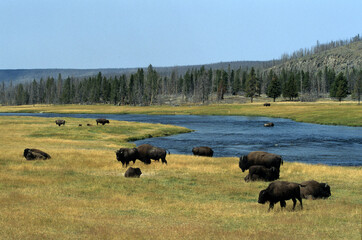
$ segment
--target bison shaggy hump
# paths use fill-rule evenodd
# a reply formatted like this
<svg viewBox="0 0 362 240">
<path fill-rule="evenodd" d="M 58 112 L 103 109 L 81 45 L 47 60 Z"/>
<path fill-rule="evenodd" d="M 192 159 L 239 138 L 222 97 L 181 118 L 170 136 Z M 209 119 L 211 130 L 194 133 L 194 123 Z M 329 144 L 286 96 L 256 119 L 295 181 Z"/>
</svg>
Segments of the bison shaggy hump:
<svg viewBox="0 0 362 240">
<path fill-rule="evenodd" d="M 125 173 L 125 177 L 128 177 L 139 178 L 142 173 L 140 169 L 141 168 L 135 168 L 129 167 Z"/>
<path fill-rule="evenodd" d="M 203 146 L 201 147 L 194 147 L 192 150 L 193 154 L 196 155 L 201 156 L 205 156 L 212 157 L 213 155 L 213 150 L 209 147 Z"/>
<path fill-rule="evenodd" d="M 51 157 L 50 155 L 38 149 L 32 149 L 26 148 L 27 149 L 24 149 L 23 155 L 27 160 L 44 159 L 42 160 L 50 159 Z"/>
<path fill-rule="evenodd" d="M 331 196 L 330 187 L 327 183 L 320 183 L 314 180 L 309 180 L 311 181 L 306 181 L 301 183 L 301 189 L 300 187 L 301 196 L 302 198 L 309 199 L 309 198 L 313 199 L 324 198 L 324 199 L 329 197 Z"/>
<path fill-rule="evenodd" d="M 296 199 L 298 199 L 300 203 L 301 207 L 303 210 L 302 199 L 300 195 L 300 185 L 301 184 L 284 181 L 277 181 L 269 184 L 269 185 L 266 189 L 261 191 L 259 195 L 258 203 L 263 204 L 264 204 L 268 201 L 270 203 L 269 208 L 268 210 L 273 209 L 275 203 L 280 202 L 280 204 L 281 208 L 286 207 L 286 200 L 292 199 L 293 203 L 293 210 L 295 209 L 296 201 Z"/>
</svg>

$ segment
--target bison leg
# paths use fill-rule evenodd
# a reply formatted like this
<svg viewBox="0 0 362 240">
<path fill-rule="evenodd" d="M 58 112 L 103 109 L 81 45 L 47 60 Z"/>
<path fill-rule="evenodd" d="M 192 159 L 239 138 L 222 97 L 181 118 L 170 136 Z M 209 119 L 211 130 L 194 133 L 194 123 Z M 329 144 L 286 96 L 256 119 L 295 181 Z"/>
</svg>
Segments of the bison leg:
<svg viewBox="0 0 362 240">
<path fill-rule="evenodd" d="M 274 202 L 270 202 L 268 211 L 269 211 L 274 208 Z"/>
<path fill-rule="evenodd" d="M 167 166 L 167 162 L 165 158 L 161 158 L 163 164 L 164 162 Z"/>
<path fill-rule="evenodd" d="M 303 209 L 302 200 L 300 196 L 299 198 L 297 198 L 299 201 L 301 205 L 301 209 Z"/>
<path fill-rule="evenodd" d="M 286 202 L 283 200 L 281 200 L 280 203 L 281 208 L 285 208 L 286 206 Z"/>
<path fill-rule="evenodd" d="M 292 209 L 294 210 L 296 205 L 296 201 L 297 202 L 295 198 L 292 198 L 293 204 L 293 208 Z"/>
</svg>

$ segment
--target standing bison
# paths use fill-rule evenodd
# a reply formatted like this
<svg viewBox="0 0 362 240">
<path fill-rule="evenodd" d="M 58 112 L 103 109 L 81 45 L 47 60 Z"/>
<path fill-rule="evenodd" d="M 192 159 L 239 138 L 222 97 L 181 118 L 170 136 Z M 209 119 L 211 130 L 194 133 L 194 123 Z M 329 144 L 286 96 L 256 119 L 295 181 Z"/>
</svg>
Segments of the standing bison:
<svg viewBox="0 0 362 240">
<path fill-rule="evenodd" d="M 311 198 L 312 199 L 323 198 L 327 198 L 331 196 L 330 187 L 327 183 L 320 183 L 314 180 L 309 180 L 311 181 L 306 181 L 301 183 L 301 185 L 302 185 L 300 189 L 301 197 L 307 199 Z"/>
<path fill-rule="evenodd" d="M 135 168 L 129 167 L 125 173 L 124 177 L 125 176 L 126 177 L 139 178 L 142 173 L 140 169 L 141 168 Z"/>
<path fill-rule="evenodd" d="M 269 103 L 264 103 L 263 105 L 267 107 L 267 106 L 271 106 L 271 104 Z"/>
<path fill-rule="evenodd" d="M 143 144 L 137 147 L 137 148 L 139 155 L 138 159 L 145 163 L 145 164 L 149 164 L 151 163 L 151 159 L 158 161 L 161 159 L 163 164 L 164 163 L 167 164 L 166 158 L 166 154 L 167 154 L 165 149 L 153 146 L 149 144 Z"/>
<path fill-rule="evenodd" d="M 136 160 L 139 156 L 138 149 L 136 148 L 120 148 L 120 149 L 116 151 L 116 157 L 118 161 L 122 162 L 122 166 L 126 165 L 125 166 L 127 167 L 130 161 L 133 161 L 134 164 Z"/>
<path fill-rule="evenodd" d="M 42 160 L 50 159 L 51 157 L 50 155 L 40 150 L 36 149 L 32 149 L 27 148 L 25 149 L 24 150 L 23 155 L 27 160 L 44 159 Z"/>
<path fill-rule="evenodd" d="M 259 165 L 254 165 L 249 168 L 249 174 L 243 179 L 247 182 L 252 181 L 259 181 L 257 180 L 266 181 L 273 181 L 277 179 L 279 179 L 279 169 L 275 168 L 276 167 L 267 168 L 263 166 Z"/>
<path fill-rule="evenodd" d="M 290 182 L 282 181 L 275 181 L 277 182 L 272 182 L 266 189 L 261 191 L 259 195 L 258 203 L 263 204 L 264 204 L 268 201 L 270 203 L 268 211 L 273 208 L 275 203 L 280 202 L 280 204 L 281 208 L 286 207 L 286 202 L 284 201 L 292 199 L 293 203 L 293 210 L 295 209 L 296 201 L 296 199 L 298 199 L 300 203 L 301 207 L 303 210 L 302 199 L 300 195 L 300 184 Z"/>
<path fill-rule="evenodd" d="M 275 168 L 279 169 L 281 164 L 283 164 L 283 161 L 280 155 L 278 155 L 271 153 L 260 151 L 253 151 L 255 152 L 251 152 L 247 155 L 241 156 L 239 162 L 239 166 L 243 172 L 248 169 L 249 169 L 250 166 L 257 165 L 261 165 L 266 167 L 267 168 L 275 167 Z"/>
<path fill-rule="evenodd" d="M 192 150 L 193 154 L 199 156 L 203 156 L 212 157 L 213 155 L 213 150 L 209 147 L 204 146 L 200 147 L 194 147 Z"/>
<path fill-rule="evenodd" d="M 56 125 L 61 126 L 61 125 L 65 125 L 65 120 L 62 120 L 60 119 L 55 121 Z"/>
<path fill-rule="evenodd" d="M 109 124 L 110 123 L 109 120 L 103 118 L 97 119 L 96 120 L 97 126 L 100 122 L 100 124 L 105 125 L 107 122 Z"/>
</svg>

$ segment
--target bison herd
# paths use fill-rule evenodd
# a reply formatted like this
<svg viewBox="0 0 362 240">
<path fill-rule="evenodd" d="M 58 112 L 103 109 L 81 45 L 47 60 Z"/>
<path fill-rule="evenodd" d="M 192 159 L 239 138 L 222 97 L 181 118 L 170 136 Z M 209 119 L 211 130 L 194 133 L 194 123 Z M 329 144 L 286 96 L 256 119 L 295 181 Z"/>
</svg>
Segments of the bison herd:
<svg viewBox="0 0 362 240">
<path fill-rule="evenodd" d="M 281 209 L 286 206 L 286 200 L 292 199 L 293 203 L 293 210 L 294 210 L 298 199 L 303 210 L 302 198 L 307 199 L 327 198 L 331 196 L 330 187 L 327 183 L 320 183 L 314 180 L 306 181 L 299 183 L 284 181 L 276 181 L 280 176 L 280 166 L 284 164 L 281 156 L 276 154 L 260 151 L 254 151 L 239 158 L 239 167 L 242 172 L 249 171 L 244 179 L 246 182 L 255 181 L 275 181 L 270 183 L 266 189 L 260 191 L 257 203 L 264 204 L 269 201 L 269 210 L 273 208 L 276 203 L 280 203 Z M 143 144 L 134 148 L 121 148 L 116 151 L 116 159 L 126 168 L 132 161 L 134 165 L 137 159 L 146 164 L 151 164 L 151 160 L 159 161 L 160 160 L 167 165 L 166 157 L 167 153 L 165 149 L 147 144 Z M 52 158 L 49 154 L 37 149 L 32 149 L 26 148 L 22 155 L 28 160 L 33 160 L 40 159 L 44 160 Z M 213 157 L 214 151 L 209 147 L 205 146 L 193 147 L 191 152 L 196 156 Z M 140 168 L 129 167 L 124 174 L 125 177 L 139 178 L 142 173 Z M 96 119 L 96 123 L 104 125 L 110 121 L 101 117 L 100 119 Z M 55 120 L 57 126 L 65 125 L 65 120 Z M 267 123 L 273 126 L 273 123 Z M 91 124 L 86 125 L 91 127 Z"/>
</svg>

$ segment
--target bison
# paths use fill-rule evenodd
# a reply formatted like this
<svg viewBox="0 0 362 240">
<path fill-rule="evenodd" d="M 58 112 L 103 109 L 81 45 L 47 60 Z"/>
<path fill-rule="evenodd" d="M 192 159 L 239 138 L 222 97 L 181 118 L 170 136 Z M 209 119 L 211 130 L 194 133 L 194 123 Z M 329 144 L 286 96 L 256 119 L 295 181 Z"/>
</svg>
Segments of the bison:
<svg viewBox="0 0 362 240">
<path fill-rule="evenodd" d="M 120 149 L 116 151 L 116 157 L 118 161 L 122 162 L 122 166 L 126 165 L 125 166 L 127 167 L 130 161 L 133 161 L 134 164 L 136 160 L 139 156 L 138 149 L 136 148 L 120 148 Z"/>
<path fill-rule="evenodd" d="M 129 167 L 125 173 L 125 175 L 123 176 L 128 177 L 139 178 L 142 173 L 140 169 L 141 168 L 135 168 Z"/>
<path fill-rule="evenodd" d="M 61 126 L 61 125 L 65 125 L 65 120 L 62 120 L 60 119 L 55 121 L 56 125 Z"/>
<path fill-rule="evenodd" d="M 24 150 L 23 155 L 27 160 L 44 159 L 42 160 L 50 159 L 51 157 L 50 155 L 40 150 L 36 149 L 32 149 L 27 148 L 25 149 Z"/>
<path fill-rule="evenodd" d="M 269 123 L 265 123 L 264 126 L 265 127 L 274 127 L 274 123 L 272 122 L 267 122 Z"/>
<path fill-rule="evenodd" d="M 263 105 L 267 107 L 267 106 L 271 106 L 271 104 L 269 103 L 264 103 Z"/>
<path fill-rule="evenodd" d="M 293 210 L 295 209 L 296 201 L 297 198 L 300 201 L 301 209 L 303 209 L 302 200 L 300 192 L 300 184 L 296 183 L 289 182 L 283 181 L 277 181 L 269 184 L 269 186 L 264 190 L 260 191 L 259 196 L 258 203 L 263 204 L 264 204 L 268 201 L 270 203 L 268 211 L 273 208 L 275 203 L 280 202 L 280 204 L 281 208 L 286 207 L 286 200 L 292 199 L 293 203 Z"/>
<path fill-rule="evenodd" d="M 268 168 L 274 167 L 278 169 L 279 169 L 281 164 L 283 164 L 283 161 L 280 155 L 275 154 L 261 151 L 253 151 L 255 152 L 251 152 L 247 155 L 241 156 L 239 162 L 239 166 L 243 172 L 248 169 L 249 169 L 250 166 L 256 165 L 260 165 L 264 166 Z"/>
<path fill-rule="evenodd" d="M 145 163 L 145 164 L 149 164 L 151 163 L 151 159 L 158 161 L 161 159 L 163 164 L 164 163 L 167 164 L 166 158 L 166 154 L 167 154 L 165 149 L 153 146 L 149 144 L 143 144 L 137 147 L 137 148 L 139 155 L 138 159 Z"/>
<path fill-rule="evenodd" d="M 99 122 L 101 124 L 104 125 L 107 123 L 109 124 L 109 120 L 102 118 L 98 119 L 96 119 L 97 126 Z"/>
<path fill-rule="evenodd" d="M 311 181 L 306 181 L 301 183 L 301 185 L 302 185 L 300 189 L 301 197 L 307 199 L 312 198 L 310 199 L 324 198 L 324 199 L 329 197 L 331 196 L 330 187 L 327 183 L 320 183 L 314 180 L 309 180 Z"/>
<path fill-rule="evenodd" d="M 212 157 L 213 155 L 213 150 L 209 147 L 204 146 L 200 147 L 194 147 L 192 150 L 192 151 L 194 155 L 203 156 Z"/>
<path fill-rule="evenodd" d="M 254 165 L 249 168 L 249 174 L 243 179 L 247 182 L 252 181 L 262 180 L 263 181 L 273 181 L 279 178 L 279 169 L 275 168 L 276 167 L 267 168 L 263 166 L 259 165 Z"/>
</svg>

